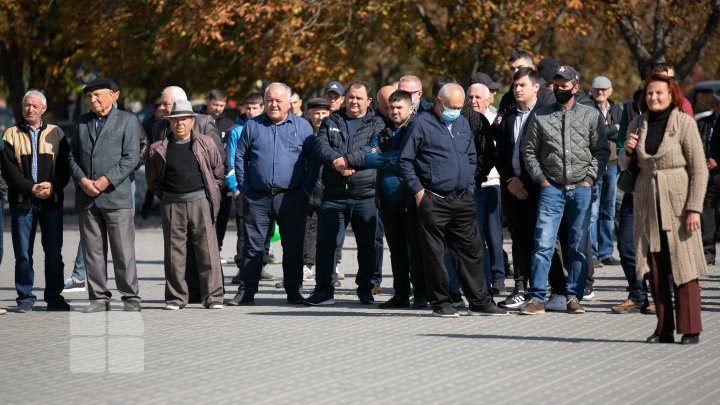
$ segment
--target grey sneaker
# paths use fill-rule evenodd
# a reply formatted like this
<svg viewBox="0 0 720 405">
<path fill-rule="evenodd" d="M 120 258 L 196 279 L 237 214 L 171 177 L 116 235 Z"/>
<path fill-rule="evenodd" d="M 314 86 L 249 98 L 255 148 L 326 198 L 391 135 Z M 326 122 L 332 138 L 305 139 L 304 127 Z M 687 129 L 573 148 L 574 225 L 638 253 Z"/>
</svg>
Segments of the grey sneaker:
<svg viewBox="0 0 720 405">
<path fill-rule="evenodd" d="M 84 308 L 82 312 L 85 313 L 90 313 L 108 311 L 110 310 L 110 305 L 109 301 L 101 300 L 94 300 L 96 301 L 91 301 L 89 305 Z"/>
<path fill-rule="evenodd" d="M 124 311 L 129 312 L 139 312 L 143 309 L 142 308 L 140 301 L 136 299 L 129 299 L 131 300 L 124 301 Z"/>
<path fill-rule="evenodd" d="M 565 312 L 567 308 L 568 303 L 566 297 L 562 295 L 551 295 L 549 299 L 546 302 L 544 306 L 546 311 L 552 311 Z"/>
<path fill-rule="evenodd" d="M 16 311 L 18 313 L 25 313 L 32 312 L 33 308 L 33 306 L 31 303 L 27 303 L 23 302 L 23 303 L 18 304 Z"/>
<path fill-rule="evenodd" d="M 79 279 L 72 277 L 66 280 L 65 279 L 65 284 L 63 290 L 64 293 L 73 292 L 79 292 L 86 291 L 86 279 Z"/>
</svg>

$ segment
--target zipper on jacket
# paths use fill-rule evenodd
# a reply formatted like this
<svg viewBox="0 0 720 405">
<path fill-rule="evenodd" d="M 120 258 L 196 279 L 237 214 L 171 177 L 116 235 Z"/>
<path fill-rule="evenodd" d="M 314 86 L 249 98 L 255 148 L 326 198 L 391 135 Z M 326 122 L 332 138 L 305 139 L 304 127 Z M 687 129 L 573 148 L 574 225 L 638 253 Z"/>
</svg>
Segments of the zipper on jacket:
<svg viewBox="0 0 720 405">
<path fill-rule="evenodd" d="M 563 160 L 562 158 L 563 164 L 563 180 L 564 178 L 563 184 L 567 186 L 567 182 L 566 153 L 565 136 L 566 116 L 566 112 L 563 112 L 562 115 L 561 136 L 562 142 Z"/>
</svg>

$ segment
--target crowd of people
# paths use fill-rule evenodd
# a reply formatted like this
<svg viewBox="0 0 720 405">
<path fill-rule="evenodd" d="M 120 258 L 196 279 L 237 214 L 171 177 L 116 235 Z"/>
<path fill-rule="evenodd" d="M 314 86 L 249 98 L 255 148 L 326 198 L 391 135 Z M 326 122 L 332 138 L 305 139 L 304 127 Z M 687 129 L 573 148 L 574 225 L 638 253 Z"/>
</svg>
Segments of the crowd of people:
<svg viewBox="0 0 720 405">
<path fill-rule="evenodd" d="M 142 124 L 134 114 L 118 109 L 119 86 L 111 79 L 94 79 L 83 88 L 90 111 L 78 118 L 70 137 L 43 119 L 48 102 L 42 90 L 28 90 L 23 99 L 23 120 L 3 134 L 1 195 L 9 201 L 18 313 L 31 312 L 34 306 L 32 252 L 38 223 L 44 254 L 47 311 L 70 311 L 62 291 L 87 290 L 90 302 L 83 312 L 109 311 L 111 294 L 107 286 L 107 252 L 112 252 L 116 284 L 126 311 L 142 310 L 134 245 L 134 172 L 144 164 L 148 190 L 140 215 L 146 218 L 156 196 L 159 200 L 164 240 L 165 310 L 178 310 L 195 301 L 210 309 L 254 304 L 261 281 L 274 278 L 265 271 L 271 239 L 278 228 L 283 251 L 281 287 L 290 305 L 331 306 L 343 276 L 337 269 L 347 226 L 351 224 L 357 247 L 356 293 L 360 304 L 373 305 L 382 277 L 383 237 L 390 251 L 394 295 L 378 307 L 430 309 L 435 317 L 458 317 L 461 308 L 469 315 L 535 315 L 550 311 L 583 314 L 582 300 L 593 298 L 594 267 L 621 264 L 627 280 L 628 299 L 612 308 L 613 313 L 656 313 L 659 323 L 647 343 L 673 343 L 676 329 L 685 344 L 698 343 L 701 330 L 699 278 L 715 260 L 719 143 L 712 135 L 720 114 L 720 94 L 714 96 L 714 114 L 696 124 L 675 80 L 673 66 L 650 62 L 641 71 L 642 82 L 633 98 L 621 106 L 612 102 L 612 80 L 601 75 L 592 79 L 589 96 L 582 91 L 579 71 L 546 58 L 536 65 L 531 54 L 517 49 L 507 61 L 512 84 L 495 109 L 493 100 L 502 86 L 485 73 L 475 74 L 466 90 L 448 75 L 434 78 L 428 103 L 419 77 L 408 75 L 374 92 L 366 81 L 328 82 L 321 97 L 304 101 L 284 83 L 276 82 L 244 97 L 241 116 L 234 120 L 224 115 L 227 96 L 221 89 L 209 90 L 206 104 L 197 113 L 180 86 L 162 90 L 154 121 Z M 81 239 L 72 276 L 65 282 L 62 256 L 63 189 L 70 180 L 75 184 Z M 233 210 L 238 231 L 234 257 L 238 272 L 231 283 L 239 285 L 232 299 L 226 300 L 220 249 Z M 512 239 L 511 270 L 502 244 L 504 223 Z M 315 278 L 315 288 L 309 296 L 303 296 L 303 281 Z M 617 216 L 615 206 L 620 178 L 625 192 Z M 505 278 L 512 272 L 513 288 L 506 291 Z M 619 258 L 613 257 L 615 232 Z"/>
</svg>

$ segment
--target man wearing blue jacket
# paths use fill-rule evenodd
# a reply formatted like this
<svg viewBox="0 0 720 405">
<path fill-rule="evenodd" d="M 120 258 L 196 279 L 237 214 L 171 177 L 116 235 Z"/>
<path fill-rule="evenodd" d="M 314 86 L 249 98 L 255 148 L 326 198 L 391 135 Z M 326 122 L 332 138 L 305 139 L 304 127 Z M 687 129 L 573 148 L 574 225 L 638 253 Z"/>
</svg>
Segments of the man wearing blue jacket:
<svg viewBox="0 0 720 405">
<path fill-rule="evenodd" d="M 237 144 L 234 167 L 238 190 L 243 199 L 244 209 L 244 234 L 246 238 L 243 252 L 238 293 L 227 304 L 233 306 L 254 304 L 254 296 L 258 289 L 266 238 L 272 222 L 277 221 L 282 238 L 283 256 L 283 278 L 288 304 L 303 304 L 305 299 L 301 296 L 305 221 L 305 213 L 309 195 L 313 190 L 317 171 L 312 159 L 314 138 L 312 128 L 307 121 L 289 112 L 290 106 L 291 89 L 283 83 L 272 83 L 265 90 L 265 113 L 247 122 Z"/>
<path fill-rule="evenodd" d="M 306 305 L 334 305 L 334 288 L 332 281 L 336 248 L 345 236 L 345 229 L 350 222 L 356 239 L 358 253 L 357 294 L 361 304 L 372 304 L 374 300 L 372 293 L 372 278 L 376 268 L 375 236 L 377 223 L 377 210 L 374 203 L 376 174 L 374 169 L 365 168 L 365 157 L 370 148 L 371 138 L 385 129 L 385 124 L 369 106 L 372 100 L 369 83 L 357 80 L 349 85 L 346 97 L 346 107 L 335 112 L 323 120 L 316 141 L 316 156 L 323 169 L 322 179 L 324 187 L 323 198 L 318 215 L 318 230 L 316 254 L 316 288 L 306 301 Z"/>
<path fill-rule="evenodd" d="M 400 148 L 399 161 L 400 178 L 415 200 L 419 215 L 419 228 L 428 294 L 434 317 L 460 317 L 452 305 L 444 256 L 446 245 L 454 257 L 460 282 L 469 304 L 468 315 L 507 315 L 506 311 L 496 307 L 488 291 L 483 272 L 482 246 L 476 223 L 476 212 L 473 196 L 475 187 L 474 178 L 477 167 L 477 157 L 469 122 L 459 114 L 464 105 L 465 93 L 461 86 L 450 82 L 441 88 L 432 109 L 419 114 L 409 125 L 406 136 Z"/>
<path fill-rule="evenodd" d="M 407 132 L 407 126 L 413 116 L 412 92 L 397 90 L 388 97 L 388 110 L 389 120 L 388 127 L 372 139 L 370 152 L 365 156 L 366 167 L 378 169 L 376 188 L 376 203 L 379 209 L 391 255 L 394 295 L 387 302 L 380 304 L 380 308 L 401 308 L 410 306 L 411 280 L 411 272 L 415 300 L 413 307 L 418 309 L 427 307 L 426 290 L 417 229 L 417 208 L 414 203 L 414 199 L 410 198 L 402 187 L 398 173 L 397 159 L 400 146 Z"/>
</svg>

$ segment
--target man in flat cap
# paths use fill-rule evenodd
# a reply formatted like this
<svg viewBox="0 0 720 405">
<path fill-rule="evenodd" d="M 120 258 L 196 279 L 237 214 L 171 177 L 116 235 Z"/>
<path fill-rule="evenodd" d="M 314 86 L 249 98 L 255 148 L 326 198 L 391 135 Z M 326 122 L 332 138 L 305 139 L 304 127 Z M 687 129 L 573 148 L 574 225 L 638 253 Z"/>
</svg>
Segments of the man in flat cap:
<svg viewBox="0 0 720 405">
<path fill-rule="evenodd" d="M 139 161 L 141 123 L 134 114 L 116 109 L 114 104 L 118 90 L 114 83 L 107 79 L 96 79 L 86 84 L 84 90 L 91 112 L 81 115 L 75 126 L 71 140 L 70 167 L 72 177 L 78 189 L 75 196 L 75 204 L 79 214 L 79 224 L 84 253 L 90 302 L 83 312 L 96 312 L 109 310 L 111 294 L 107 287 L 107 248 L 108 242 L 112 253 L 117 289 L 121 293 L 125 311 L 141 311 L 134 246 L 134 226 L 132 214 L 131 175 Z"/>
<path fill-rule="evenodd" d="M 530 177 L 540 186 L 534 248 L 530 276 L 530 287 L 527 292 L 526 305 L 518 312 L 523 315 L 544 314 L 549 270 L 561 221 L 565 213 L 568 226 L 567 244 L 568 274 L 565 287 L 566 311 L 572 314 L 585 313 L 579 302 L 582 298 L 588 270 L 587 243 L 592 196 L 592 191 L 607 161 L 609 151 L 604 132 L 600 128 L 600 116 L 595 108 L 578 103 L 574 97 L 579 89 L 579 76 L 576 70 L 569 66 L 559 66 L 553 76 L 555 103 L 537 110 L 535 114 L 529 117 L 522 149 L 526 167 Z"/>
<path fill-rule="evenodd" d="M 193 251 L 199 275 L 202 305 L 210 309 L 223 309 L 223 284 L 220 260 L 217 254 L 218 244 L 214 226 L 220 207 L 221 195 L 219 186 L 224 178 L 223 160 L 215 143 L 209 136 L 196 132 L 193 128 L 196 115 L 189 101 L 181 100 L 174 103 L 171 114 L 167 116 L 172 132 L 168 137 L 151 145 L 146 169 L 148 186 L 160 199 L 165 251 L 164 256 L 166 283 L 165 290 L 166 310 L 179 310 L 189 302 L 188 284 L 185 275 L 188 252 Z"/>
</svg>

